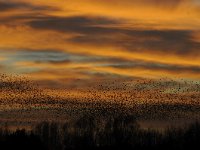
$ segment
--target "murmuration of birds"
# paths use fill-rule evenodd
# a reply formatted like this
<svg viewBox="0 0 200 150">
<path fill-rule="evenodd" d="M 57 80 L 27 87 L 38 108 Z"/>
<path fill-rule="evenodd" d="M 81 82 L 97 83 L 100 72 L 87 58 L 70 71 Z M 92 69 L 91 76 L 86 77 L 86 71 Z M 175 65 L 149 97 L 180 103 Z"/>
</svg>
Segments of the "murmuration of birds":
<svg viewBox="0 0 200 150">
<path fill-rule="evenodd" d="M 17 122 L 22 124 L 25 122 L 31 124 L 43 121 L 65 121 L 69 119 L 75 119 L 83 115 L 93 115 L 99 117 L 104 117 L 109 115 L 113 115 L 124 114 L 122 115 L 134 114 L 137 119 L 174 119 L 181 118 L 196 119 L 200 118 L 200 81 L 194 81 L 180 80 L 176 81 L 171 79 L 137 79 L 120 81 L 114 80 L 96 83 L 89 87 L 83 88 L 59 90 L 47 89 L 42 88 L 34 82 L 25 77 L 0 74 L 0 122 L 8 122 L 15 123 Z"/>
</svg>

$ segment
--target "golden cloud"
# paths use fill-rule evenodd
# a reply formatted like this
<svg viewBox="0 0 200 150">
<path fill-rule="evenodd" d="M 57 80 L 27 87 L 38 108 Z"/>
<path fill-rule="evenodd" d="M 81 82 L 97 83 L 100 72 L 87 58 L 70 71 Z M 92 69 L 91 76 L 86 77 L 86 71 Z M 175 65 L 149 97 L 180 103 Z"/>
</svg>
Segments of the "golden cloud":
<svg viewBox="0 0 200 150">
<path fill-rule="evenodd" d="M 0 1 L 0 49 L 2 53 L 9 52 L 3 60 L 7 62 L 9 71 L 14 67 L 22 72 L 30 75 L 39 80 L 40 78 L 44 79 L 52 80 L 68 78 L 72 79 L 79 78 L 93 78 L 93 74 L 98 73 L 116 75 L 130 77 L 149 77 L 153 78 L 162 76 L 190 78 L 199 79 L 200 55 L 199 51 L 200 45 L 199 30 L 200 22 L 199 18 L 200 14 L 199 4 L 193 0 L 126 0 L 122 1 L 118 0 L 78 0 L 74 1 L 62 0 L 59 1 L 55 0 L 31 0 L 27 1 L 23 0 L 11 0 L 8 2 Z M 38 58 L 33 57 L 31 52 L 29 58 L 20 56 L 24 51 L 28 52 L 35 51 L 45 51 L 47 56 L 49 51 L 57 51 L 58 53 L 75 55 L 69 61 L 53 61 L 43 62 Z M 97 57 L 103 61 L 94 61 Z M 17 55 L 10 58 L 10 53 Z M 80 55 L 87 57 L 80 59 Z M 26 73 L 26 68 L 30 68 Z"/>
</svg>

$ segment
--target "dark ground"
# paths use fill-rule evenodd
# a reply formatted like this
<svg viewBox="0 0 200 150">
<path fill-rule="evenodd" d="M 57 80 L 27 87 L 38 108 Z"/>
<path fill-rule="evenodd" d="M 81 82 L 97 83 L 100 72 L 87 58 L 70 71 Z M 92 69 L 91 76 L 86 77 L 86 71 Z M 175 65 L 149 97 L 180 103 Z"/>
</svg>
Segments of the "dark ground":
<svg viewBox="0 0 200 150">
<path fill-rule="evenodd" d="M 200 149 L 200 123 L 196 122 L 190 125 L 180 128 L 175 128 L 171 127 L 162 132 L 154 130 L 145 130 L 140 127 L 134 117 L 130 115 L 106 116 L 99 118 L 92 116 L 87 115 L 73 121 L 69 121 L 63 124 L 52 122 L 44 122 L 39 124 L 31 130 L 19 129 L 15 131 L 10 131 L 6 125 L 0 129 L 0 149 L 3 150 L 12 149 L 29 150 L 50 150 L 85 149 L 132 149 L 136 150 L 147 149 L 174 149 L 178 150 L 187 149 Z"/>
</svg>

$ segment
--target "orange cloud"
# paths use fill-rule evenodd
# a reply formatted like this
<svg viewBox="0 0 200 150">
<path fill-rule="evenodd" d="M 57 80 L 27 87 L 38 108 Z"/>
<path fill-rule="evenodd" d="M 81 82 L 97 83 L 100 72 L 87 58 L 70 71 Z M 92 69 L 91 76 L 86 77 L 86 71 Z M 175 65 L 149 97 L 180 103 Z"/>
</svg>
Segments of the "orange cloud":
<svg viewBox="0 0 200 150">
<path fill-rule="evenodd" d="M 36 79 L 51 80 L 69 78 L 73 79 L 78 78 L 93 78 L 93 73 L 98 73 L 132 77 L 163 77 L 161 76 L 192 78 L 199 79 L 200 55 L 199 51 L 200 45 L 199 31 L 200 19 L 199 4 L 193 0 L 126 0 L 122 1 L 118 0 L 84 0 L 69 1 L 63 0 L 58 1 L 56 0 L 29 0 L 28 2 L 24 0 L 12 0 L 8 2 L 0 2 L 1 6 L 0 23 L 0 51 L 9 52 L 4 59 L 7 64 L 7 70 L 22 70 L 20 72 L 27 73 Z M 84 62 L 81 58 L 73 57 L 71 61 L 50 62 L 43 62 L 38 58 L 33 57 L 31 53 L 29 58 L 22 58 L 21 54 L 22 50 L 27 52 L 34 51 L 57 51 L 58 53 L 69 54 L 77 56 L 84 55 L 88 60 Z M 113 66 L 126 63 L 137 63 L 137 67 L 118 68 Z M 100 59 L 107 59 L 100 61 L 92 61 L 97 57 Z M 10 59 L 11 54 L 17 54 Z M 32 69 L 26 72 L 26 68 Z M 158 68 L 153 64 L 157 64 Z M 61 70 L 64 70 L 63 75 Z M 151 67 L 146 64 L 152 65 Z"/>
</svg>

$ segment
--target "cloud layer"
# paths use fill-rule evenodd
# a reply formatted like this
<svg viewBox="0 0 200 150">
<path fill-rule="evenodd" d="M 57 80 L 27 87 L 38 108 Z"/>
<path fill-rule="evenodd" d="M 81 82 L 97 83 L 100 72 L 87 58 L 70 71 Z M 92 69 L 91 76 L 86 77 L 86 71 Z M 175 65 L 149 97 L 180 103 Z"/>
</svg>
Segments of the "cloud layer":
<svg viewBox="0 0 200 150">
<path fill-rule="evenodd" d="M 8 73 L 17 73 L 30 75 L 33 79 L 52 82 L 82 80 L 86 82 L 91 79 L 97 80 L 101 78 L 102 80 L 118 78 L 136 78 L 134 77 L 157 78 L 167 77 L 174 78 L 180 78 L 200 80 L 200 30 L 199 26 L 200 6 L 198 2 L 194 0 L 112 0 L 108 1 L 104 0 L 81 0 L 73 1 L 59 0 L 61 1 L 51 0 L 47 1 L 43 0 L 9 0 L 11 1 L 0 0 L 0 59 L 1 65 L 0 69 Z"/>
</svg>

